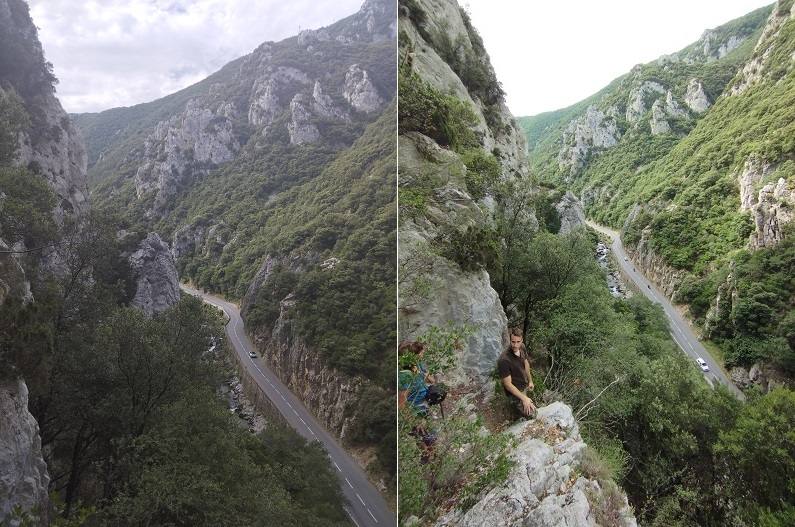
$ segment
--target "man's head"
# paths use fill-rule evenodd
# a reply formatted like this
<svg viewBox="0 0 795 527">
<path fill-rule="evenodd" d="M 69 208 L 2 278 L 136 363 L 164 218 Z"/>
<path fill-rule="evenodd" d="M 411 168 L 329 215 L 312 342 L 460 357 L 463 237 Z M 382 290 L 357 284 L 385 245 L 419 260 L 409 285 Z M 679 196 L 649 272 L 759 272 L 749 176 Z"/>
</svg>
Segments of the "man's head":
<svg viewBox="0 0 795 527">
<path fill-rule="evenodd" d="M 519 328 L 513 328 L 511 332 L 510 339 L 510 346 L 513 352 L 518 354 L 523 343 L 523 331 Z"/>
</svg>

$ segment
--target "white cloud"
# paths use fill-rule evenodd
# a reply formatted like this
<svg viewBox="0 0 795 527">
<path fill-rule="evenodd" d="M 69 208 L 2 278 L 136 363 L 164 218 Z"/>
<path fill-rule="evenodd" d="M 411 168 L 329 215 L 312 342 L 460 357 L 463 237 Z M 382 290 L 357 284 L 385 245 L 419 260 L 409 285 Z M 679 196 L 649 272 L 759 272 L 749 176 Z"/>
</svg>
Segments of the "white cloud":
<svg viewBox="0 0 795 527">
<path fill-rule="evenodd" d="M 594 94 L 637 64 L 649 62 L 664 54 L 675 52 L 698 40 L 704 30 L 716 27 L 766 5 L 770 5 L 773 0 L 669 0 L 661 3 L 644 0 L 567 0 L 560 2 L 537 0 L 459 0 L 471 14 L 473 24 L 482 37 L 499 80 L 507 93 L 507 104 L 516 116 L 525 116 L 566 107 Z"/>
<path fill-rule="evenodd" d="M 73 0 L 29 0 L 33 21 L 38 27 L 47 60 L 53 63 L 55 75 L 60 79 L 57 94 L 67 112 L 78 113 L 132 105 L 157 99 L 205 78 L 229 62 L 252 51 L 264 41 L 279 41 L 297 34 L 300 29 L 324 27 L 359 10 L 363 0 L 175 0 L 112 0 L 77 2 Z"/>
</svg>

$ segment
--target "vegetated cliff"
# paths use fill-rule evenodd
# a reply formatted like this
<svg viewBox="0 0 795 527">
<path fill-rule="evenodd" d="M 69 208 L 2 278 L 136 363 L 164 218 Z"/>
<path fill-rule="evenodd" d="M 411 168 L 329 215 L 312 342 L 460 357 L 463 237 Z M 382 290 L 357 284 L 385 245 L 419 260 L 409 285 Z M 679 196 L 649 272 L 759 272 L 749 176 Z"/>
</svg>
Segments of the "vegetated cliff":
<svg viewBox="0 0 795 527">
<path fill-rule="evenodd" d="M 14 95 L 20 100 L 29 122 L 13 140 L 18 138 L 18 144 L 3 145 L 16 154 L 10 161 L 12 165 L 26 167 L 31 173 L 44 176 L 57 198 L 52 214 L 57 223 L 61 224 L 65 217 L 85 213 L 88 208 L 86 181 L 86 154 L 81 135 L 64 111 L 54 92 L 55 78 L 52 74 L 52 65 L 45 61 L 37 30 L 30 17 L 27 4 L 21 0 L 0 0 L 0 96 L 6 106 Z M 28 387 L 17 371 L 3 371 L 0 375 L 0 518 L 4 518 L 18 505 L 24 513 L 36 508 L 45 521 L 49 512 L 49 476 L 42 453 L 38 425 L 28 410 Z M 28 262 L 20 252 L 34 247 L 26 247 L 24 239 L 0 240 L 3 252 L 0 257 L 0 305 L 14 297 L 28 303 L 34 300 L 30 290 Z M 56 251 L 49 251 L 49 256 L 41 260 L 57 266 L 58 257 Z M 0 188 L 0 208 L 6 195 Z M 11 249 L 18 252 L 9 255 Z M 3 127 L 11 125 L 4 121 Z"/>
<path fill-rule="evenodd" d="M 396 22 L 395 4 L 387 0 L 366 0 L 358 12 L 327 27 L 307 30 L 280 42 L 267 42 L 197 84 L 155 102 L 75 117 L 87 137 L 92 195 L 98 206 L 121 210 L 137 231 L 153 229 L 169 242 L 181 279 L 241 302 L 245 323 L 267 360 L 328 428 L 353 446 L 380 451 L 382 470 L 378 477 L 394 477 L 394 440 L 389 446 L 387 437 L 395 422 L 359 400 L 387 400 L 392 388 L 389 361 L 394 333 L 394 271 L 395 234 L 394 181 L 395 48 Z M 383 432 L 364 431 L 363 419 L 370 413 L 378 413 Z"/>
<path fill-rule="evenodd" d="M 399 228 L 399 335 L 402 340 L 417 338 L 432 327 L 445 327 L 451 321 L 475 329 L 461 352 L 458 371 L 448 373 L 452 382 L 486 378 L 507 340 L 507 320 L 496 293 L 490 285 L 488 274 L 476 263 L 481 257 L 477 248 L 462 248 L 474 265 L 466 268 L 449 256 L 440 255 L 438 248 L 450 240 L 487 227 L 492 220 L 489 210 L 491 199 L 487 194 L 478 202 L 465 182 L 467 168 L 460 154 L 442 146 L 427 136 L 412 132 L 399 135 L 399 185 L 402 190 L 412 188 L 423 195 L 422 213 L 414 214 L 401 205 Z M 399 19 L 399 60 L 401 68 L 406 68 L 441 93 L 461 101 L 477 115 L 472 127 L 478 138 L 478 147 L 485 155 L 494 154 L 501 164 L 499 179 L 525 174 L 526 145 L 520 130 L 501 98 L 492 98 L 474 86 L 466 86 L 460 75 L 464 71 L 479 71 L 484 78 L 480 84 L 498 84 L 481 41 L 455 1 L 422 0 L 402 4 Z M 455 42 L 459 64 L 450 64 L 450 42 Z"/>
<path fill-rule="evenodd" d="M 34 508 L 45 524 L 50 511 L 47 466 L 42 455 L 38 424 L 28 409 L 28 389 L 24 377 L 25 373 L 40 368 L 41 356 L 25 348 L 34 346 L 20 334 L 30 329 L 14 314 L 36 303 L 33 286 L 51 273 L 58 278 L 69 272 L 68 249 L 57 230 L 79 222 L 91 212 L 87 187 L 87 154 L 82 134 L 63 109 L 55 94 L 56 80 L 52 73 L 52 65 L 47 62 L 26 2 L 19 0 L 0 0 L 0 104 L 4 118 L 0 140 L 3 157 L 0 164 L 5 176 L 24 182 L 17 188 L 17 181 L 6 179 L 9 186 L 0 190 L 0 209 L 5 208 L 1 235 L 9 238 L 0 240 L 0 303 L 8 316 L 0 328 L 3 338 L 20 338 L 23 342 L 3 342 L 0 351 L 4 371 L 0 371 L 0 431 L 3 435 L 0 470 L 0 520 L 8 514 L 17 522 Z M 161 294 L 143 265 L 139 273 L 140 280 L 148 284 L 146 291 L 155 299 Z M 174 302 L 173 298 L 154 306 L 155 310 Z M 47 329 L 40 327 L 32 331 L 47 334 Z M 171 276 L 177 276 L 171 259 Z M 37 188 L 40 178 L 47 183 Z"/>
<path fill-rule="evenodd" d="M 494 188 L 526 178 L 526 142 L 506 105 L 481 39 L 466 14 L 454 0 L 412 0 L 399 3 L 400 116 L 398 144 L 399 212 L 399 340 L 421 339 L 428 330 L 467 327 L 471 332 L 455 351 L 456 367 L 443 373 L 441 378 L 456 391 L 467 385 L 486 385 L 482 391 L 493 399 L 490 376 L 508 339 L 508 322 L 497 292 L 492 288 L 485 263 L 492 255 L 497 209 Z M 625 495 L 611 481 L 609 491 L 589 476 L 579 477 L 585 448 L 570 408 L 559 402 L 540 409 L 538 419 L 517 424 L 509 431 L 518 441 L 511 457 L 516 464 L 505 482 L 493 483 L 474 497 L 475 505 L 462 510 L 460 500 L 450 500 L 433 512 L 435 519 L 400 516 L 402 524 L 432 523 L 442 525 L 636 525 Z M 578 197 L 564 193 L 556 207 L 564 231 L 584 220 Z M 477 407 L 466 402 L 470 394 L 456 404 L 448 418 L 475 422 Z M 467 445 L 449 456 L 454 458 L 473 446 Z M 482 439 L 492 434 L 483 427 L 477 435 Z"/>
</svg>

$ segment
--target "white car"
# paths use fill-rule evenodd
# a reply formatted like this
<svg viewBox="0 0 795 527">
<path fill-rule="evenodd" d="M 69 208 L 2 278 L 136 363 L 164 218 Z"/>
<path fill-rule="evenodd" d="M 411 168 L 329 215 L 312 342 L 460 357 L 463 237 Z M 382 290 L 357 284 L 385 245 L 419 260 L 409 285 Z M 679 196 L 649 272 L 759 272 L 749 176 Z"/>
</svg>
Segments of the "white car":
<svg viewBox="0 0 795 527">
<path fill-rule="evenodd" d="M 248 353 L 249 357 L 254 358 L 258 357 L 254 351 L 249 351 Z"/>
<path fill-rule="evenodd" d="M 702 370 L 702 371 L 707 372 L 709 371 L 709 367 L 703 359 L 699 357 L 699 358 L 696 359 L 696 361 Z"/>
</svg>

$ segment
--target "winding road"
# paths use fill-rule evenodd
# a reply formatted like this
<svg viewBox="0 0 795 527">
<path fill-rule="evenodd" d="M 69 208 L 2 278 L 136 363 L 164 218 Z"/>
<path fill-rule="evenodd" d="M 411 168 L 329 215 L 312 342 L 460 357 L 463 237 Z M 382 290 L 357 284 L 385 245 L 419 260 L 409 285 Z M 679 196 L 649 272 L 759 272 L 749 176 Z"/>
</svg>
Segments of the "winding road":
<svg viewBox="0 0 795 527">
<path fill-rule="evenodd" d="M 229 318 L 226 328 L 226 333 L 241 361 L 257 383 L 291 426 L 307 439 L 321 442 L 339 473 L 341 484 L 350 504 L 345 509 L 356 527 L 393 527 L 398 523 L 379 491 L 372 485 L 360 467 L 350 456 L 332 437 L 298 399 L 275 375 L 258 356 L 252 358 L 249 353 L 256 355 L 255 347 L 245 334 L 242 320 L 236 305 L 187 286 L 180 283 L 181 289 L 190 294 L 201 297 L 204 301 L 223 310 Z"/>
<path fill-rule="evenodd" d="M 746 400 L 743 392 L 730 381 L 719 364 L 709 353 L 696 336 L 688 324 L 663 294 L 658 291 L 652 282 L 636 269 L 624 250 L 619 233 L 587 220 L 587 225 L 608 236 L 612 239 L 611 249 L 617 263 L 636 285 L 638 290 L 654 301 L 662 305 L 670 324 L 670 335 L 677 344 L 694 362 L 699 358 L 703 359 L 709 368 L 709 372 L 703 372 L 705 378 L 712 387 L 717 382 L 727 385 L 740 400 Z"/>
</svg>

